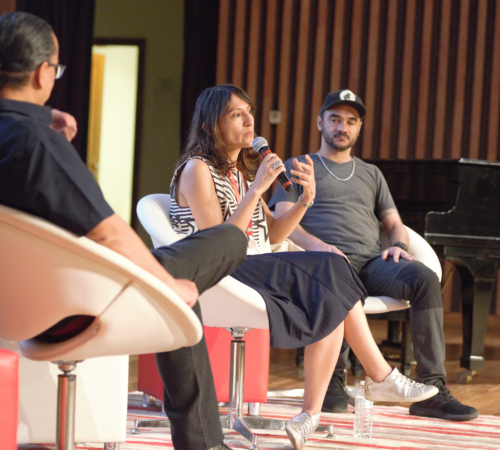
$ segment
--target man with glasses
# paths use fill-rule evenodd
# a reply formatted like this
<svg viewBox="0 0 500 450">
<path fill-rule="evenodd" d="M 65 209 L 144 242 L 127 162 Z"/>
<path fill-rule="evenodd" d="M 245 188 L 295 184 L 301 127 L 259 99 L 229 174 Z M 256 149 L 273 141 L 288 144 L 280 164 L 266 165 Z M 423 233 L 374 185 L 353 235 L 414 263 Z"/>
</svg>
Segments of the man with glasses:
<svg viewBox="0 0 500 450">
<path fill-rule="evenodd" d="M 201 319 L 198 295 L 234 270 L 245 259 L 247 242 L 244 234 L 234 226 L 225 224 L 198 233 L 171 246 L 149 251 L 134 231 L 107 204 L 97 183 L 69 142 L 76 132 L 76 124 L 71 116 L 43 106 L 50 96 L 55 80 L 61 77 L 66 68 L 58 63 L 58 41 L 49 24 L 37 17 L 27 13 L 6 13 L 0 17 L 0 203 L 41 217 L 81 236 L 85 236 L 123 255 L 164 282 L 188 304 Z M 228 449 L 224 444 L 212 374 L 205 339 L 194 346 L 157 354 L 157 362 L 165 387 L 165 409 L 171 421 L 174 448 L 195 450 Z"/>
</svg>

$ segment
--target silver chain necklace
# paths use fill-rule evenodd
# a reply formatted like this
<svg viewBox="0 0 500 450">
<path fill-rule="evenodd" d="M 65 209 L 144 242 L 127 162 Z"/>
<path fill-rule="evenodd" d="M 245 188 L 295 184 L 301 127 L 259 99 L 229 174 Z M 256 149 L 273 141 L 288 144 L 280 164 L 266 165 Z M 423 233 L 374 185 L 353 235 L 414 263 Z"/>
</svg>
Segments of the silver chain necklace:
<svg viewBox="0 0 500 450">
<path fill-rule="evenodd" d="M 343 182 L 347 181 L 353 177 L 355 170 L 355 161 L 353 156 L 352 159 L 352 171 L 350 175 L 346 178 L 344 179 L 340 178 L 330 171 L 326 165 L 322 157 L 318 152 L 317 154 L 319 157 L 324 167 L 333 177 L 339 181 Z"/>
</svg>

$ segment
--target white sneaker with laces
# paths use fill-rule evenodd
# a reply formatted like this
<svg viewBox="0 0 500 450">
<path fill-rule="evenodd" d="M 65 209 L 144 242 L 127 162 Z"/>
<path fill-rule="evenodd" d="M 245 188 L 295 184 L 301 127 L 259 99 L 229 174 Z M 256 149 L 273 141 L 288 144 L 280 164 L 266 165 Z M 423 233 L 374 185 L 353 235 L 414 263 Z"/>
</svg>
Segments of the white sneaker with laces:
<svg viewBox="0 0 500 450">
<path fill-rule="evenodd" d="M 320 413 L 316 414 L 310 417 L 308 413 L 301 413 L 288 421 L 285 427 L 285 430 L 295 450 L 302 450 L 307 441 L 308 437 L 319 427 Z"/>
<path fill-rule="evenodd" d="M 437 387 L 416 382 L 408 378 L 402 374 L 395 368 L 383 382 L 375 382 L 367 375 L 365 379 L 365 398 L 371 401 L 394 402 L 418 402 L 429 398 L 437 394 L 439 391 Z"/>
</svg>

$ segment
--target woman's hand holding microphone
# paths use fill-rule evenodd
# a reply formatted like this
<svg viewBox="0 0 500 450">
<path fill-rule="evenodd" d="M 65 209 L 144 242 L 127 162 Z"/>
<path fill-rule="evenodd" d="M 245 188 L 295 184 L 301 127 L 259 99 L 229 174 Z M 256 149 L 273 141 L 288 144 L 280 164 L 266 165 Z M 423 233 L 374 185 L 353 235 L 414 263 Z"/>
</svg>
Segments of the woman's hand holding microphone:
<svg viewBox="0 0 500 450">
<path fill-rule="evenodd" d="M 274 153 L 269 153 L 264 157 L 262 162 L 256 174 L 254 182 L 252 183 L 252 187 L 255 187 L 261 195 L 270 187 L 279 174 L 286 171 L 281 159 Z"/>
</svg>

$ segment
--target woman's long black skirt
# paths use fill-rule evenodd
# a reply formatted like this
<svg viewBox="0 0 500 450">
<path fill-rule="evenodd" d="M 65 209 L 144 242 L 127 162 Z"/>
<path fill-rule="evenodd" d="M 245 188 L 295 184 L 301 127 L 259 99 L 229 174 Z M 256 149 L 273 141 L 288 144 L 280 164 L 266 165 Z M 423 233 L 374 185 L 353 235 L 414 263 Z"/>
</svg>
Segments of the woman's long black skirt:
<svg viewBox="0 0 500 450">
<path fill-rule="evenodd" d="M 248 256 L 246 260 L 231 276 L 259 292 L 265 300 L 269 319 L 271 348 L 297 348 L 312 344 L 326 337 L 342 323 L 349 312 L 358 301 L 367 297 L 365 288 L 348 262 L 341 256 L 333 253 L 319 252 L 283 252 Z"/>
</svg>

